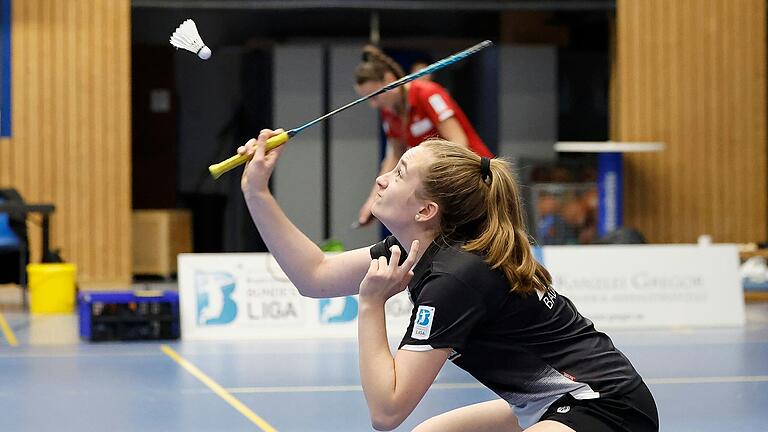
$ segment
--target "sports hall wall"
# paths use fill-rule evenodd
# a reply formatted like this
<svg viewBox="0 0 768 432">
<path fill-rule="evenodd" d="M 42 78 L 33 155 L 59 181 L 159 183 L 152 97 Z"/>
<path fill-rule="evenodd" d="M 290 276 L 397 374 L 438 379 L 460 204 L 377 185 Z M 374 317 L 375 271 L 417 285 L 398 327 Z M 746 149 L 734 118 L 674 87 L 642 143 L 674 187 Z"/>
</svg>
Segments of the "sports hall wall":
<svg viewBox="0 0 768 432">
<path fill-rule="evenodd" d="M 766 238 L 766 57 L 766 3 L 762 0 L 643 0 L 618 0 L 617 4 L 611 104 L 611 139 L 626 141 L 663 141 L 667 147 L 662 153 L 625 156 L 625 223 L 640 228 L 650 242 L 665 243 L 694 242 L 699 234 L 708 232 L 716 242 L 754 242 Z"/>
<path fill-rule="evenodd" d="M 767 219 L 765 73 L 765 2 L 757 0 L 646 0 L 617 0 L 611 91 L 611 140 L 667 142 L 667 150 L 658 154 L 626 157 L 625 214 L 627 224 L 636 226 L 653 242 L 693 242 L 699 233 L 709 233 L 717 242 L 743 242 L 765 239 Z M 52 202 L 58 207 L 52 221 L 52 246 L 61 248 L 66 260 L 77 263 L 80 284 L 123 283 L 131 278 L 130 211 L 131 8 L 129 0 L 13 0 L 12 5 L 12 94 L 13 121 L 11 138 L 0 140 L 0 185 L 16 186 L 28 202 Z M 288 126 L 311 117 L 320 108 L 305 106 L 289 111 L 278 106 L 274 116 Z M 39 230 L 32 224 L 33 259 L 39 256 Z M 332 104 L 348 100 L 348 95 L 337 95 Z M 308 131 L 305 145 L 310 147 L 314 131 Z M 504 128 L 500 126 L 500 145 L 504 146 Z M 350 167 L 369 172 L 369 167 Z M 349 224 L 340 218 L 339 227 Z"/>
<path fill-rule="evenodd" d="M 0 185 L 16 187 L 28 203 L 50 202 L 57 206 L 51 221 L 51 245 L 62 250 L 63 258 L 78 265 L 78 279 L 81 284 L 93 284 L 129 282 L 131 277 L 130 186 L 130 75 L 131 11 L 130 0 L 13 0 L 12 5 L 12 137 L 0 141 Z M 29 223 L 33 262 L 40 259 L 40 232 L 38 224 Z"/>
</svg>

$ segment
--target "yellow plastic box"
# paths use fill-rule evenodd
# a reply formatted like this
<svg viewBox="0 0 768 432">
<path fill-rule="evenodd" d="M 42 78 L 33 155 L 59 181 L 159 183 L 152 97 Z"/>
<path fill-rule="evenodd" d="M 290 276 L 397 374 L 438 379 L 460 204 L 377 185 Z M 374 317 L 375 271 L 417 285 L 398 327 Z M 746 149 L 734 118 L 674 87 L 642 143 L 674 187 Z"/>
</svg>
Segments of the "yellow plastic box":
<svg viewBox="0 0 768 432">
<path fill-rule="evenodd" d="M 69 263 L 46 263 L 42 264 L 27 264 L 29 294 L 30 298 L 30 312 L 35 314 L 58 313 L 73 313 L 75 309 L 76 285 L 76 265 Z"/>
</svg>

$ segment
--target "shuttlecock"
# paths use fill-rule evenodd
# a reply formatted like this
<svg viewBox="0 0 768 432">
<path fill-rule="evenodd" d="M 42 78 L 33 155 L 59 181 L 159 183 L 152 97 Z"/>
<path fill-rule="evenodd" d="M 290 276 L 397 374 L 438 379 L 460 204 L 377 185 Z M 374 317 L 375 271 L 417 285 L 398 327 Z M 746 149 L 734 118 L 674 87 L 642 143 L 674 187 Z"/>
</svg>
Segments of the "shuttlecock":
<svg viewBox="0 0 768 432">
<path fill-rule="evenodd" d="M 199 34 L 197 27 L 192 19 L 187 19 L 175 30 L 170 39 L 170 43 L 175 47 L 187 50 L 198 55 L 198 57 L 205 60 L 211 57 L 211 49 L 205 45 Z"/>
</svg>

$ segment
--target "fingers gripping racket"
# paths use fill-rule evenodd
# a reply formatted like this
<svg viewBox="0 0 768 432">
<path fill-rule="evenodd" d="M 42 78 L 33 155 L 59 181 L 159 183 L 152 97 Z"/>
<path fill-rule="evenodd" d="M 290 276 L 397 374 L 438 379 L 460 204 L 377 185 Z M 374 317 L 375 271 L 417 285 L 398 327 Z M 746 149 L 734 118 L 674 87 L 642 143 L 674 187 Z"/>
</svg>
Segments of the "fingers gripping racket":
<svg viewBox="0 0 768 432">
<path fill-rule="evenodd" d="M 312 126 L 319 122 L 362 102 L 414 80 L 422 76 L 432 73 L 472 55 L 483 49 L 492 45 L 492 41 L 486 40 L 465 50 L 445 58 L 430 65 L 414 73 L 405 76 L 369 94 L 347 104 L 303 125 L 267 139 L 266 148 L 267 152 L 283 144 L 303 130 Z M 209 166 L 209 170 L 214 178 L 218 178 L 225 173 L 248 161 L 249 155 L 235 155 L 219 163 L 215 164 Z"/>
</svg>

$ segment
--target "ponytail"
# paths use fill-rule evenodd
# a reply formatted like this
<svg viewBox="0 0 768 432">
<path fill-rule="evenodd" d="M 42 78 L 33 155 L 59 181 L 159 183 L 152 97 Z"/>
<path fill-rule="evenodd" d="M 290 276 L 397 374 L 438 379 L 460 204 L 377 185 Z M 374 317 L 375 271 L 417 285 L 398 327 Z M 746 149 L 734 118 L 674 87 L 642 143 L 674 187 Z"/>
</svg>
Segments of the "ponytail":
<svg viewBox="0 0 768 432">
<path fill-rule="evenodd" d="M 441 209 L 441 234 L 451 240 L 464 241 L 464 250 L 482 256 L 492 269 L 500 269 L 505 275 L 511 286 L 512 291 L 527 294 L 546 289 L 551 283 L 551 277 L 548 271 L 534 259 L 528 235 L 524 228 L 524 218 L 517 183 L 512 174 L 509 162 L 499 159 L 487 160 L 478 156 L 467 149 L 443 140 L 428 140 L 421 144 L 431 150 L 436 159 L 427 170 L 424 181 L 424 194 L 437 202 Z"/>
<path fill-rule="evenodd" d="M 485 197 L 486 219 L 478 236 L 466 243 L 465 250 L 483 255 L 491 268 L 501 268 L 512 286 L 512 290 L 524 293 L 532 293 L 534 289 L 545 290 L 551 282 L 551 277 L 547 270 L 535 260 L 528 235 L 524 228 L 521 202 L 516 181 L 509 170 L 506 162 L 499 160 L 493 160 L 490 165 L 492 178 L 487 186 L 488 192 Z"/>
</svg>

